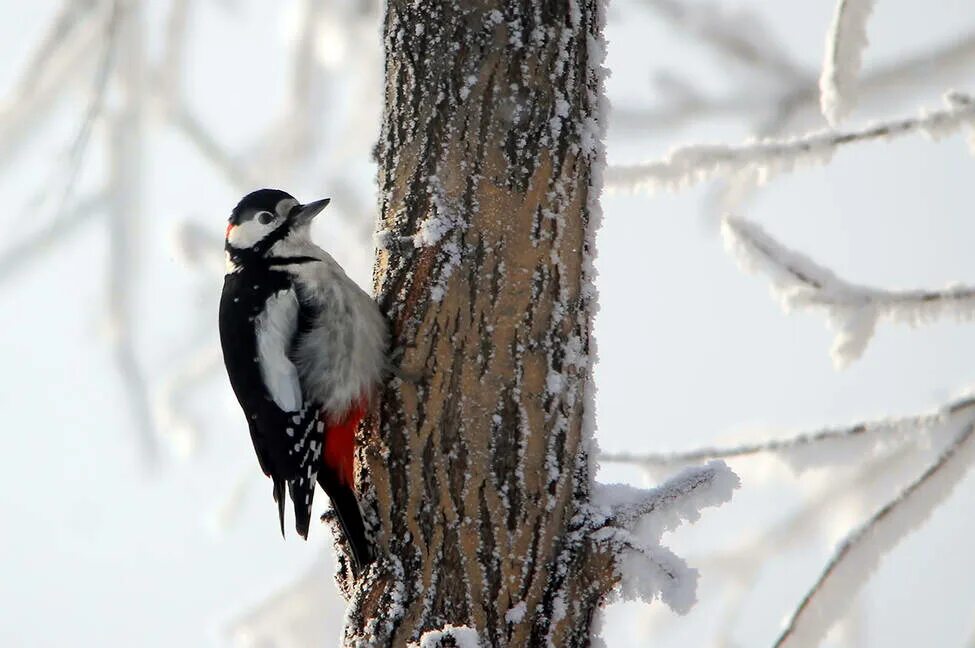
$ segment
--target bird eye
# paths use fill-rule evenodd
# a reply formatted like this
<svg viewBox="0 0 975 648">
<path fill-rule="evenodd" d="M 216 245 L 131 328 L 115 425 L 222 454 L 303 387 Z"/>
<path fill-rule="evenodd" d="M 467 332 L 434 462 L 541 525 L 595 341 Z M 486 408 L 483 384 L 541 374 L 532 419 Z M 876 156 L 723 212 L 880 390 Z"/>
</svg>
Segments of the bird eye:
<svg viewBox="0 0 975 648">
<path fill-rule="evenodd" d="M 274 216 L 271 212 L 265 211 L 261 211 L 263 212 L 259 212 L 257 216 L 260 223 L 265 225 L 269 223 L 274 220 Z"/>
</svg>

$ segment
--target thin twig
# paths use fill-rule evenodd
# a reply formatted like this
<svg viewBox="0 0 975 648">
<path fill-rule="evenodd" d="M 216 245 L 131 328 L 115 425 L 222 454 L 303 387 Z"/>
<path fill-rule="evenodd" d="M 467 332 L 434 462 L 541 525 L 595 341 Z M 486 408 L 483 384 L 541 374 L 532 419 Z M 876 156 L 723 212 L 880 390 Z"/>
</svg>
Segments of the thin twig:
<svg viewBox="0 0 975 648">
<path fill-rule="evenodd" d="M 931 413 L 888 420 L 882 420 L 823 430 L 783 439 L 775 439 L 720 448 L 703 448 L 673 453 L 600 453 L 599 461 L 640 465 L 648 467 L 692 464 L 713 459 L 731 459 L 766 453 L 779 453 L 834 440 L 851 440 L 878 430 L 924 429 L 957 415 L 975 405 L 975 397 L 965 397 L 952 402 Z"/>
<path fill-rule="evenodd" d="M 650 515 L 672 515 L 678 512 L 681 517 L 692 520 L 696 519 L 698 509 L 708 506 L 714 506 L 729 500 L 734 489 L 739 487 L 738 477 L 722 461 L 711 461 L 706 466 L 687 469 L 669 479 L 660 486 L 642 491 L 634 501 L 613 504 L 611 513 L 599 527 L 611 527 L 628 528 L 644 517 Z"/>
<path fill-rule="evenodd" d="M 696 145 L 676 148 L 665 159 L 641 164 L 612 166 L 607 169 L 606 182 L 608 187 L 632 190 L 666 188 L 684 188 L 715 176 L 727 176 L 746 171 L 757 171 L 764 180 L 776 172 L 789 171 L 802 164 L 823 164 L 829 161 L 836 150 L 849 144 L 863 141 L 892 139 L 899 136 L 920 132 L 933 136 L 943 136 L 975 122 L 975 105 L 966 95 L 950 94 L 945 98 L 949 106 L 940 110 L 926 111 L 917 116 L 876 123 L 863 129 L 844 132 L 822 130 L 795 137 L 780 139 L 768 139 L 737 145 Z"/>
<path fill-rule="evenodd" d="M 728 248 L 746 271 L 760 271 L 769 276 L 785 310 L 818 308 L 825 310 L 829 324 L 836 334 L 831 353 L 835 364 L 841 368 L 860 357 L 871 339 L 879 320 L 893 320 L 915 326 L 948 317 L 961 321 L 975 320 L 975 286 L 951 286 L 942 290 L 915 290 L 891 291 L 854 284 L 838 277 L 829 270 L 806 257 L 785 247 L 756 224 L 741 219 L 726 217 L 722 223 L 722 231 Z"/>
<path fill-rule="evenodd" d="M 838 0 L 827 39 L 827 45 L 819 84 L 820 88 L 820 101 L 822 113 L 833 127 L 853 109 L 863 52 L 867 45 L 866 24 L 873 9 L 874 0 Z"/>
<path fill-rule="evenodd" d="M 879 562 L 882 556 L 899 543 L 901 539 L 925 520 L 949 495 L 971 466 L 971 456 L 958 457 L 963 451 L 972 452 L 966 445 L 972 439 L 975 423 L 969 421 L 955 439 L 921 475 L 873 515 L 861 526 L 846 537 L 816 582 L 804 597 L 792 615 L 786 628 L 775 643 L 776 648 L 791 645 L 801 646 L 814 645 L 824 636 L 849 599 L 865 584 L 866 578 Z M 933 486 L 938 477 L 943 483 Z M 852 569 L 856 574 L 844 573 Z M 832 587 L 835 591 L 826 593 Z"/>
</svg>

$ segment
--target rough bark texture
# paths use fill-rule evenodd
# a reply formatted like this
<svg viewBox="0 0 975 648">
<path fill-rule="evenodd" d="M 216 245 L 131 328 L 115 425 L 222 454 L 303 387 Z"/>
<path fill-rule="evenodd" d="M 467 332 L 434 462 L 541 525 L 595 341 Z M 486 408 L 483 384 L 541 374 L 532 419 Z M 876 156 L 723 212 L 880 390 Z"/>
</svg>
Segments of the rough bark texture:
<svg viewBox="0 0 975 648">
<path fill-rule="evenodd" d="M 384 123 L 378 150 L 381 218 L 375 285 L 379 301 L 390 319 L 401 377 L 388 385 L 359 457 L 359 479 L 372 514 L 380 558 L 358 583 L 343 582 L 351 598 L 346 644 L 403 646 L 447 625 L 474 628 L 483 644 L 493 646 L 588 645 L 593 613 L 615 581 L 612 557 L 592 544 L 585 527 L 591 478 L 591 387 L 592 236 L 598 209 L 593 165 L 601 163 L 601 13 L 595 2 L 389 0 L 384 26 L 386 78 Z"/>
</svg>

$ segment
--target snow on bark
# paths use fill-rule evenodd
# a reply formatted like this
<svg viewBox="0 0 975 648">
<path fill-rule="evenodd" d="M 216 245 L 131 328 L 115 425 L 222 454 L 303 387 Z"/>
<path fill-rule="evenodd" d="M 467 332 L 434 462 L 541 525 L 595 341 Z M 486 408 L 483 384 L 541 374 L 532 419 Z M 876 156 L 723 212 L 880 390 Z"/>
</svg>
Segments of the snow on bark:
<svg viewBox="0 0 975 648">
<path fill-rule="evenodd" d="M 838 0 L 831 25 L 827 34 L 825 55 L 819 84 L 820 90 L 820 104 L 822 113 L 834 128 L 855 106 L 858 77 L 861 69 L 863 52 L 868 44 L 866 25 L 874 7 L 875 0 Z"/>
<path fill-rule="evenodd" d="M 477 631 L 472 628 L 462 626 L 458 627 L 447 625 L 441 629 L 428 631 L 423 634 L 418 642 L 409 643 L 409 648 L 483 648 Z"/>
<path fill-rule="evenodd" d="M 840 132 L 826 129 L 791 138 L 750 141 L 740 145 L 695 145 L 675 148 L 662 160 L 630 165 L 610 166 L 607 171 L 606 182 L 609 188 L 634 191 L 654 191 L 661 188 L 682 189 L 714 177 L 745 173 L 755 173 L 757 185 L 763 184 L 776 174 L 790 172 L 800 167 L 827 164 L 838 149 L 852 143 L 873 140 L 890 140 L 907 134 L 922 133 L 934 140 L 975 125 L 975 102 L 971 97 L 958 93 L 948 93 L 945 98 L 946 107 L 938 110 L 924 110 L 917 116 L 875 123 L 859 130 Z"/>
<path fill-rule="evenodd" d="M 859 358 L 868 344 L 879 321 L 889 320 L 915 327 L 945 318 L 967 321 L 975 320 L 975 287 L 951 286 L 939 291 L 923 290 L 890 291 L 853 284 L 842 279 L 803 255 L 789 249 L 777 241 L 756 224 L 738 218 L 726 217 L 722 223 L 722 231 L 727 247 L 745 270 L 762 272 L 771 278 L 773 292 L 787 312 L 793 309 L 820 309 L 826 312 L 828 324 L 835 334 L 831 355 L 836 366 L 842 368 Z"/>
<path fill-rule="evenodd" d="M 968 409 L 966 414 L 955 418 L 956 433 L 953 441 L 925 471 L 864 523 L 845 538 L 825 569 L 790 618 L 786 628 L 775 643 L 776 648 L 788 648 L 818 645 L 852 600 L 867 582 L 886 553 L 896 547 L 903 538 L 923 524 L 932 513 L 947 499 L 975 461 L 975 417 Z"/>
</svg>

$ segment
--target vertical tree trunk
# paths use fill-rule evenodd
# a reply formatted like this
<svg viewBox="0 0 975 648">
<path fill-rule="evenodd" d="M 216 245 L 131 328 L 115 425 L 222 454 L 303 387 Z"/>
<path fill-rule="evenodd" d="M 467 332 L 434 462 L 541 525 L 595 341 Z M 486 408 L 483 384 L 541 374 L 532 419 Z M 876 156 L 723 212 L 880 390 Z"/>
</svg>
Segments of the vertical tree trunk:
<svg viewBox="0 0 975 648">
<path fill-rule="evenodd" d="M 366 500 L 373 511 L 380 559 L 352 592 L 346 644 L 403 646 L 445 626 L 467 626 L 486 646 L 587 645 L 593 613 L 615 580 L 611 556 L 592 545 L 583 526 L 591 483 L 592 246 L 598 210 L 594 165 L 601 162 L 602 16 L 596 0 L 444 2 L 437 0 L 389 0 L 384 24 L 386 79 L 384 123 L 378 153 L 382 228 L 374 279 L 378 297 L 391 322 L 402 377 L 389 384 L 360 458 Z"/>
</svg>

